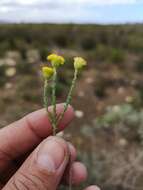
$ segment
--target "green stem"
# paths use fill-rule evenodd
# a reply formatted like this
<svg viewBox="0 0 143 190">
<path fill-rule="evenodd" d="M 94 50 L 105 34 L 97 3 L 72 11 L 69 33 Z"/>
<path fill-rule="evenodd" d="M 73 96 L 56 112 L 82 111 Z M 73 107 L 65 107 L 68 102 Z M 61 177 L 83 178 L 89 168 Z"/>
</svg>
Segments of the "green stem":
<svg viewBox="0 0 143 190">
<path fill-rule="evenodd" d="M 57 119 L 57 124 L 59 124 L 59 122 L 63 119 L 64 115 L 67 110 L 68 106 L 70 103 L 72 98 L 72 94 L 74 89 L 78 74 L 78 70 L 76 69 L 74 73 L 74 78 L 73 78 L 71 86 L 66 100 L 66 103 L 65 103 L 63 112 L 61 113 Z"/>
<path fill-rule="evenodd" d="M 53 130 L 53 135 L 56 135 L 57 128 L 56 123 L 56 119 L 57 115 L 56 110 L 56 90 L 57 76 L 57 72 L 55 67 L 54 70 L 53 80 L 52 93 L 52 101 L 53 115 L 53 120 L 52 124 Z"/>
<path fill-rule="evenodd" d="M 44 84 L 44 97 L 43 98 L 44 102 L 44 106 L 48 114 L 48 117 L 51 123 L 52 123 L 52 115 L 50 111 L 48 109 L 48 105 L 49 107 L 48 102 L 48 81 L 49 80 L 45 79 Z"/>
</svg>

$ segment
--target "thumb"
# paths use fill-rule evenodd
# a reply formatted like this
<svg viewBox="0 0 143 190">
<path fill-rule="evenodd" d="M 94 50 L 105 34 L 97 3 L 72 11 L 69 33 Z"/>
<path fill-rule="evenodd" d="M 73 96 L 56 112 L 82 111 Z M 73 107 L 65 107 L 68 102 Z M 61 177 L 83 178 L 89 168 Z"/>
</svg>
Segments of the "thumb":
<svg viewBox="0 0 143 190">
<path fill-rule="evenodd" d="M 60 182 L 66 167 L 68 163 L 69 157 L 69 151 L 67 143 L 62 139 L 58 137 L 49 137 L 41 143 L 27 159 L 21 167 L 17 172 L 10 180 L 4 188 L 3 190 L 27 190 L 25 189 L 34 190 L 40 190 L 38 189 L 47 190 L 56 190 Z"/>
</svg>

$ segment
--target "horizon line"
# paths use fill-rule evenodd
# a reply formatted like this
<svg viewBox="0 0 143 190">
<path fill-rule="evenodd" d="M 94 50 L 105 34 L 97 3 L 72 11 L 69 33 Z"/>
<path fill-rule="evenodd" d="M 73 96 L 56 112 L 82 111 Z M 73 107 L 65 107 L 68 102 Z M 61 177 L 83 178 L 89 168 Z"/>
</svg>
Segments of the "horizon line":
<svg viewBox="0 0 143 190">
<path fill-rule="evenodd" d="M 143 21 L 138 21 L 134 22 L 130 21 L 122 22 L 57 22 L 41 21 L 33 21 L 29 22 L 25 21 L 12 21 L 0 20 L 0 24 L 50 24 L 63 25 L 61 24 L 66 25 L 71 25 L 69 24 L 73 25 L 71 24 L 76 25 L 135 25 L 137 24 L 142 25 L 143 23 Z"/>
</svg>

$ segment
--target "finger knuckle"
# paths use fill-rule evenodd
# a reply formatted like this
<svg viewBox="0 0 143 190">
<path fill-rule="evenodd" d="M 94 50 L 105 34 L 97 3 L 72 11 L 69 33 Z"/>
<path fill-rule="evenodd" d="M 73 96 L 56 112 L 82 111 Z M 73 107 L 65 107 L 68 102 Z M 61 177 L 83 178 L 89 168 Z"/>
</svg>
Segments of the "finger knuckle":
<svg viewBox="0 0 143 190">
<path fill-rule="evenodd" d="M 0 161 L 5 160 L 9 161 L 11 159 L 11 155 L 6 152 L 0 148 Z"/>
<path fill-rule="evenodd" d="M 26 174 L 20 173 L 14 177 L 12 181 L 12 185 L 14 188 L 12 189 L 19 190 L 42 190 L 40 189 L 44 190 L 48 190 L 47 189 L 45 182 L 39 177 L 33 174 Z"/>
<path fill-rule="evenodd" d="M 12 180 L 12 183 L 11 184 L 12 188 L 10 189 L 19 190 L 29 190 L 28 186 L 24 183 L 26 182 L 24 182 L 18 178 L 14 177 Z"/>
</svg>

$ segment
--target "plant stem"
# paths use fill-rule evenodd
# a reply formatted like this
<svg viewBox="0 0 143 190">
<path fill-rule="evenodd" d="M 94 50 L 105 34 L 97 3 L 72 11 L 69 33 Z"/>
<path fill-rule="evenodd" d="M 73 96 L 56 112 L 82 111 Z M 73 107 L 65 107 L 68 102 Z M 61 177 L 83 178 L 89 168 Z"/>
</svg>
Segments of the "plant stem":
<svg viewBox="0 0 143 190">
<path fill-rule="evenodd" d="M 67 110 L 68 106 L 70 103 L 72 98 L 72 94 L 75 86 L 78 74 L 78 70 L 76 69 L 74 73 L 74 75 L 70 89 L 66 100 L 66 103 L 65 103 L 63 112 L 61 113 L 57 119 L 57 122 L 55 123 L 59 124 L 59 122 L 63 119 L 64 115 Z"/>
<path fill-rule="evenodd" d="M 44 94 L 43 98 L 44 102 L 44 106 L 48 114 L 48 117 L 50 121 L 51 124 L 52 122 L 52 115 L 50 111 L 48 109 L 48 81 L 49 80 L 45 79 L 44 84 Z"/>
<path fill-rule="evenodd" d="M 56 90 L 57 76 L 57 72 L 55 66 L 54 69 L 53 81 L 52 90 L 52 104 L 53 108 L 52 106 L 53 110 L 53 115 L 52 113 L 53 117 L 53 121 L 52 123 L 53 131 L 53 135 L 56 135 L 57 128 L 56 121 L 57 114 L 56 111 Z"/>
</svg>

